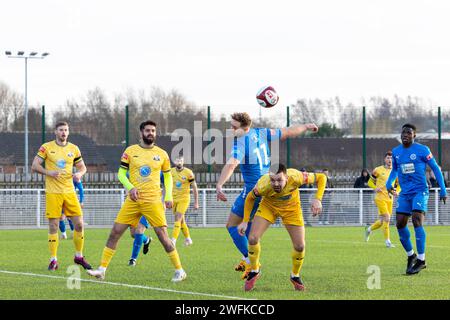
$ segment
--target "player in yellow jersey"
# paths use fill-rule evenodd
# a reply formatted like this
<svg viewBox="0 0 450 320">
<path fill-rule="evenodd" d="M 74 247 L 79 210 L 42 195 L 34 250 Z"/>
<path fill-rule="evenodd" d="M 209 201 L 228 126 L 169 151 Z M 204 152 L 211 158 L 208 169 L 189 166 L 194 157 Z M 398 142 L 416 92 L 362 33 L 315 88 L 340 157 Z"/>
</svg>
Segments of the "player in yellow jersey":
<svg viewBox="0 0 450 320">
<path fill-rule="evenodd" d="M 393 200 L 393 196 L 386 190 L 386 183 L 392 169 L 392 151 L 387 151 L 384 157 L 384 165 L 376 167 L 373 171 L 368 183 L 368 186 L 375 190 L 376 193 L 374 201 L 378 209 L 379 219 L 365 230 L 365 238 L 367 242 L 372 231 L 376 230 L 382 227 L 385 239 L 386 248 L 396 247 L 390 242 L 390 233 L 389 228 L 390 218 L 392 214 Z"/>
<path fill-rule="evenodd" d="M 192 185 L 194 196 L 194 208 L 196 211 L 199 207 L 198 198 L 198 191 L 193 172 L 189 169 L 184 167 L 184 158 L 181 156 L 175 159 L 175 163 L 176 167 L 171 169 L 173 181 L 173 211 L 175 218 L 172 238 L 171 240 L 175 246 L 181 229 L 185 238 L 185 245 L 188 246 L 194 244 L 190 236 L 190 232 L 185 220 L 185 215 L 190 203 L 190 186 Z"/>
<path fill-rule="evenodd" d="M 45 176 L 46 217 L 49 221 L 48 243 L 51 257 L 48 269 L 52 271 L 58 269 L 57 253 L 58 245 L 58 231 L 61 214 L 63 210 L 66 216 L 71 218 L 74 225 L 73 241 L 75 246 L 75 255 L 74 262 L 82 266 L 86 269 L 92 269 L 83 256 L 84 238 L 82 211 L 73 185 L 74 181 L 79 182 L 87 170 L 78 147 L 68 141 L 69 131 L 69 126 L 67 122 L 57 122 L 55 129 L 55 140 L 50 142 L 44 143 L 40 148 L 32 163 L 32 170 Z M 77 172 L 73 173 L 73 166 L 76 166 Z"/>
<path fill-rule="evenodd" d="M 293 267 L 290 278 L 295 290 L 303 291 L 305 287 L 302 281 L 300 274 L 301 269 L 305 255 L 305 232 L 298 188 L 302 185 L 307 184 L 316 183 L 318 188 L 315 198 L 311 202 L 311 210 L 314 216 L 320 214 L 322 207 L 321 201 L 324 193 L 327 179 L 326 175 L 322 173 L 313 173 L 301 172 L 295 169 L 288 169 L 282 164 L 271 166 L 269 173 L 262 176 L 253 189 L 247 196 L 245 201 L 243 222 L 238 227 L 239 234 L 245 234 L 250 218 L 252 208 L 256 198 L 263 197 L 254 217 L 249 236 L 249 256 L 251 264 L 251 269 L 245 283 L 244 290 L 249 291 L 253 289 L 256 281 L 261 275 L 259 260 L 261 250 L 260 245 L 260 239 L 269 226 L 274 223 L 278 217 L 281 217 L 283 223 L 290 236 L 293 245 L 292 258 Z"/>
<path fill-rule="evenodd" d="M 129 192 L 123 205 L 117 216 L 103 252 L 100 265 L 97 270 L 88 270 L 89 275 L 104 279 L 107 267 L 116 251 L 118 241 L 129 226 L 136 227 L 143 215 L 153 228 L 172 263 L 175 268 L 175 272 L 172 282 L 178 282 L 186 279 L 186 274 L 182 267 L 178 253 L 168 235 L 164 207 L 161 201 L 162 192 L 160 182 L 160 173 L 163 172 L 164 178 L 165 196 L 164 201 L 167 208 L 172 208 L 172 177 L 170 171 L 170 161 L 167 152 L 155 145 L 156 137 L 156 123 L 150 120 L 140 123 L 141 142 L 127 148 L 122 156 L 118 175 L 120 181 Z M 126 175 L 129 170 L 129 179 Z"/>
</svg>

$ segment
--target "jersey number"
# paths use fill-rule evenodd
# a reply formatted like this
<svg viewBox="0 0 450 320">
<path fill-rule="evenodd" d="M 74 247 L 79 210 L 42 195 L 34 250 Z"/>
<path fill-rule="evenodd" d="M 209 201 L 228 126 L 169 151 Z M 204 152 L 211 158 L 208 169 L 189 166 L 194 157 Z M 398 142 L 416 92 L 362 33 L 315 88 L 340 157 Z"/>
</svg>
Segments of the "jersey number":
<svg viewBox="0 0 450 320">
<path fill-rule="evenodd" d="M 261 148 L 254 149 L 254 152 L 258 160 L 261 171 L 263 168 L 263 163 L 261 153 L 262 152 L 264 156 L 264 166 L 267 166 L 269 163 L 269 158 L 267 152 L 267 148 L 265 144 L 261 144 L 260 147 Z"/>
</svg>

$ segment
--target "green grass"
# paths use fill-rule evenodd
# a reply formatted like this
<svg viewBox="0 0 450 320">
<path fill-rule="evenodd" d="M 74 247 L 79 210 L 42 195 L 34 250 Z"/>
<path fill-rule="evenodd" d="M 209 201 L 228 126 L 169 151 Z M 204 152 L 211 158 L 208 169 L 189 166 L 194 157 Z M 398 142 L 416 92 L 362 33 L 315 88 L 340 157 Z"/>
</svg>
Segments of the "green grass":
<svg viewBox="0 0 450 320">
<path fill-rule="evenodd" d="M 397 248 L 385 249 L 381 231 L 374 232 L 369 243 L 363 242 L 363 227 L 330 227 L 326 228 L 308 227 L 307 232 L 306 259 L 301 273 L 307 288 L 307 292 L 295 292 L 289 281 L 291 265 L 291 245 L 289 237 L 284 228 L 270 228 L 264 236 L 261 243 L 262 275 L 252 292 L 243 292 L 243 282 L 232 268 L 240 257 L 225 228 L 191 229 L 194 246 L 184 248 L 182 234 L 179 240 L 178 250 L 188 277 L 184 282 L 175 284 L 170 281 L 173 273 L 169 260 L 153 231 L 149 231 L 154 240 L 148 255 L 140 255 L 136 268 L 129 268 L 127 264 L 131 250 L 132 240 L 126 232 L 108 269 L 106 282 L 111 282 L 188 292 L 257 299 L 450 299 L 450 227 L 427 227 L 427 268 L 415 276 L 404 276 L 406 262 L 405 253 L 399 242 L 395 228 L 391 229 L 393 242 Z M 184 294 L 179 292 L 159 291 L 151 289 L 122 287 L 99 282 L 81 282 L 81 289 L 68 289 L 66 279 L 37 277 L 18 274 L 7 274 L 0 272 L 0 299 L 165 299 L 169 300 L 186 299 L 225 299 L 220 297 Z M 48 263 L 47 230 L 0 230 L 0 270 L 67 277 L 67 267 L 72 266 L 73 244 L 71 240 L 60 241 L 58 258 L 61 268 L 53 273 L 46 270 Z M 89 262 L 97 268 L 109 229 L 86 229 L 85 254 Z M 379 266 L 381 273 L 381 289 L 368 290 L 367 285 L 367 268 L 371 265 Z M 92 279 L 82 271 L 82 279 Z"/>
</svg>

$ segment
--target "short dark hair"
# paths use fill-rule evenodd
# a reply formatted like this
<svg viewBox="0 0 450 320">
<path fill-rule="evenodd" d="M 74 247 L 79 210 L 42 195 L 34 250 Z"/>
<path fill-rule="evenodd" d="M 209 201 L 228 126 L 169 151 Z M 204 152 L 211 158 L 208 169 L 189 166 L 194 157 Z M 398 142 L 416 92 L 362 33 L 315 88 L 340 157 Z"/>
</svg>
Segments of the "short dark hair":
<svg viewBox="0 0 450 320">
<path fill-rule="evenodd" d="M 61 126 L 69 126 L 67 122 L 65 121 L 58 121 L 55 126 L 55 129 L 57 129 Z"/>
<path fill-rule="evenodd" d="M 150 125 L 155 126 L 153 127 L 157 127 L 156 123 L 154 121 L 150 120 L 145 120 L 147 121 L 142 122 L 139 127 L 141 132 L 142 131 L 143 131 L 145 127 L 145 126 Z"/>
<path fill-rule="evenodd" d="M 385 153 L 384 158 L 386 158 L 388 156 L 392 156 L 392 152 L 390 151 L 389 151 Z"/>
<path fill-rule="evenodd" d="M 328 168 L 325 168 L 321 171 L 329 171 Z"/>
<path fill-rule="evenodd" d="M 281 164 L 273 164 L 270 168 L 270 172 L 277 174 L 282 173 L 287 174 L 287 169 L 285 165 L 280 163 Z"/>
<path fill-rule="evenodd" d="M 415 133 L 416 131 L 417 130 L 415 125 L 408 123 L 407 123 L 402 126 L 402 130 L 405 128 L 411 128 Z"/>
</svg>

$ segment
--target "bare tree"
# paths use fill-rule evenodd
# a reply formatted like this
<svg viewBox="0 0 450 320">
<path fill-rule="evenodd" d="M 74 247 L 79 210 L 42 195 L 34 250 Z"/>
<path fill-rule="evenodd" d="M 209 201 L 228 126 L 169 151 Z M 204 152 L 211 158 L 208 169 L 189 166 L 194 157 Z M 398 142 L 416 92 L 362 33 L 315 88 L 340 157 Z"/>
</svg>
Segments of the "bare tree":
<svg viewBox="0 0 450 320">
<path fill-rule="evenodd" d="M 23 130 L 23 124 L 18 123 L 18 119 L 23 115 L 24 108 L 22 95 L 10 89 L 4 82 L 0 82 L 0 131 L 9 131 L 14 129 L 19 130 Z"/>
</svg>

